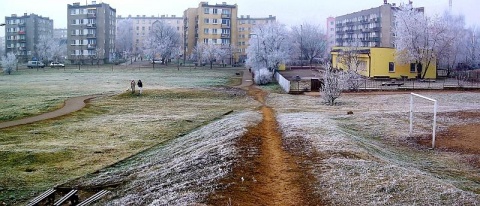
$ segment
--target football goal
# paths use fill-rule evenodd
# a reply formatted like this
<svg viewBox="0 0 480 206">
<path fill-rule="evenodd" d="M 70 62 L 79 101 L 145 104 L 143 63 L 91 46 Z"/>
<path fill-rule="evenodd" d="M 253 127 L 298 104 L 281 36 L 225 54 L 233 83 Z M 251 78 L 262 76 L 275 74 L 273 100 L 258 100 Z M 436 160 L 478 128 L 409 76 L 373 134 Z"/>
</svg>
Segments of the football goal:
<svg viewBox="0 0 480 206">
<path fill-rule="evenodd" d="M 427 97 L 415 93 L 411 93 L 410 98 L 410 110 L 409 131 L 409 135 L 412 136 L 413 130 L 414 110 L 414 97 L 425 99 L 434 103 L 433 108 L 433 121 L 432 140 L 432 149 L 436 148 L 435 147 L 435 143 L 436 127 L 436 122 L 437 104 L 437 100 Z"/>
</svg>

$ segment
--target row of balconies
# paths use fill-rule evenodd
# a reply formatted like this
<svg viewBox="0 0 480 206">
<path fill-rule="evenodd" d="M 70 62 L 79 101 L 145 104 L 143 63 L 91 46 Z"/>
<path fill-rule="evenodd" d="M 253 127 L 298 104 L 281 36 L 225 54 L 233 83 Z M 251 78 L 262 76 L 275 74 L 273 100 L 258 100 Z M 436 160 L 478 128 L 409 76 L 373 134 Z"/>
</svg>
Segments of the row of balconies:
<svg viewBox="0 0 480 206">
<path fill-rule="evenodd" d="M 361 24 L 375 23 L 379 23 L 381 19 L 382 18 L 374 18 L 370 19 L 362 19 L 358 21 Z M 348 21 L 350 22 L 342 23 L 335 23 L 336 27 L 351 26 L 355 25 L 356 22 L 354 21 Z"/>
<path fill-rule="evenodd" d="M 86 36 L 88 38 L 96 38 L 96 34 L 71 34 L 71 36 Z"/>
<path fill-rule="evenodd" d="M 360 41 L 365 42 L 380 42 L 380 37 L 363 37 L 365 38 L 360 38 L 359 37 Z M 336 38 L 336 41 L 339 42 L 351 42 L 355 39 L 353 38 Z"/>
<path fill-rule="evenodd" d="M 355 31 L 366 33 L 375 32 L 379 32 L 381 29 L 381 27 L 376 27 L 372 28 L 364 28 L 356 30 L 352 29 L 342 30 L 337 30 L 336 33 L 338 34 L 342 34 L 346 33 L 351 34 L 357 32 Z"/>
</svg>

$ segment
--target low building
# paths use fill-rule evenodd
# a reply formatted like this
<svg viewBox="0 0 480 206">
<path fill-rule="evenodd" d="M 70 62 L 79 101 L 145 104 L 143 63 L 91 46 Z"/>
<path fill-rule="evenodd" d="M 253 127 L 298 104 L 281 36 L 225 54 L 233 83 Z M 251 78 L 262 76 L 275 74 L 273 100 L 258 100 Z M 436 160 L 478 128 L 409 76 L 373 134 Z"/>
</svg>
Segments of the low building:
<svg viewBox="0 0 480 206">
<path fill-rule="evenodd" d="M 395 56 L 396 49 L 392 48 L 367 48 L 358 48 L 354 50 L 357 54 L 359 64 L 359 73 L 364 76 L 373 78 L 378 77 L 382 77 L 395 78 L 399 79 L 403 77 L 412 78 L 417 78 L 418 72 L 416 71 L 414 63 L 408 64 L 403 64 L 396 61 Z M 332 56 L 332 67 L 346 70 L 346 66 L 342 64 L 341 56 L 339 59 L 339 54 L 348 51 L 353 51 L 346 47 L 334 47 L 331 52 Z M 422 77 L 425 73 L 425 78 L 435 79 L 437 71 L 436 62 L 434 59 L 429 65 L 428 69 L 422 69 Z M 422 65 L 426 65 L 424 62 Z"/>
</svg>

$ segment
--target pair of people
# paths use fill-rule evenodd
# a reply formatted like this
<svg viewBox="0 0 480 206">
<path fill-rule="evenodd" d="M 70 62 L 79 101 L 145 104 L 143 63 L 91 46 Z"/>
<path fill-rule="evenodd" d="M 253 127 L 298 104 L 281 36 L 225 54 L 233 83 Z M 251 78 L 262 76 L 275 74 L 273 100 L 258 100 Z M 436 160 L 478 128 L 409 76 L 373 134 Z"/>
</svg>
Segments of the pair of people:
<svg viewBox="0 0 480 206">
<path fill-rule="evenodd" d="M 137 85 L 139 89 L 139 94 L 140 94 L 142 93 L 143 85 L 142 81 L 140 80 L 138 80 Z M 131 88 L 132 94 L 135 93 L 135 82 L 133 79 L 131 82 Z"/>
</svg>

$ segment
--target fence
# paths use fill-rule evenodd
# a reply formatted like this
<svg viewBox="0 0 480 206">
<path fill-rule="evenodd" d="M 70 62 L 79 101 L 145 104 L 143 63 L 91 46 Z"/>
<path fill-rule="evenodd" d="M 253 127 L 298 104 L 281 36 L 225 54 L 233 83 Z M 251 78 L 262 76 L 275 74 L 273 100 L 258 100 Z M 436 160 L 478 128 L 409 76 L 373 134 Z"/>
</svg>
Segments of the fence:
<svg viewBox="0 0 480 206">
<path fill-rule="evenodd" d="M 466 80 L 462 80 L 451 78 L 446 79 L 425 79 L 417 80 L 419 79 L 391 80 L 386 80 L 382 81 L 369 79 L 363 79 L 349 80 L 354 81 L 360 90 L 387 90 L 406 89 L 410 90 L 423 89 L 437 89 L 460 88 L 475 88 L 480 89 L 480 81 L 472 80 L 473 79 Z"/>
<path fill-rule="evenodd" d="M 289 81 L 285 78 L 278 72 L 275 72 L 275 78 L 276 80 L 284 91 L 288 93 L 290 92 L 290 81 Z"/>
</svg>

